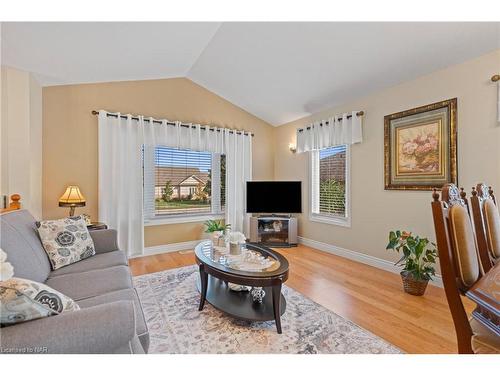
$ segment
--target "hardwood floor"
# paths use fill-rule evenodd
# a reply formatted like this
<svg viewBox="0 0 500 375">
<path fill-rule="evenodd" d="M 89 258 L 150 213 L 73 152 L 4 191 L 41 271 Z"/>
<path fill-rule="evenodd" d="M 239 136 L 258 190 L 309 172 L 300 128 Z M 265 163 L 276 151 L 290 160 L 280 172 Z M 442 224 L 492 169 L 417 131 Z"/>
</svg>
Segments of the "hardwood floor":
<svg viewBox="0 0 500 375">
<path fill-rule="evenodd" d="M 290 275 L 286 285 L 296 290 L 316 302 L 381 337 L 409 353 L 456 353 L 456 343 L 455 332 L 443 289 L 430 285 L 423 297 L 412 296 L 402 292 L 401 276 L 301 245 L 295 248 L 276 249 L 288 259 L 290 266 Z M 194 264 L 194 253 L 190 250 L 131 259 L 130 264 L 133 275 L 145 274 Z M 470 313 L 475 306 L 472 302 L 464 300 L 467 309 Z"/>
</svg>

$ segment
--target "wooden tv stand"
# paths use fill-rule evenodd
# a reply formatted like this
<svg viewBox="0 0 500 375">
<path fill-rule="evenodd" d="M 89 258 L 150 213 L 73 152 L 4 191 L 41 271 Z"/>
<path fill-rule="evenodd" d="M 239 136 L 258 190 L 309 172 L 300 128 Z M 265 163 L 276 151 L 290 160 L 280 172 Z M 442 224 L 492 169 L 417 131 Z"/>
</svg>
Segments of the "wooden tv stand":
<svg viewBox="0 0 500 375">
<path fill-rule="evenodd" d="M 297 233 L 297 219 L 289 216 L 269 215 L 256 217 L 250 217 L 250 242 L 261 244 L 272 247 L 287 247 L 296 246 L 298 242 Z"/>
</svg>

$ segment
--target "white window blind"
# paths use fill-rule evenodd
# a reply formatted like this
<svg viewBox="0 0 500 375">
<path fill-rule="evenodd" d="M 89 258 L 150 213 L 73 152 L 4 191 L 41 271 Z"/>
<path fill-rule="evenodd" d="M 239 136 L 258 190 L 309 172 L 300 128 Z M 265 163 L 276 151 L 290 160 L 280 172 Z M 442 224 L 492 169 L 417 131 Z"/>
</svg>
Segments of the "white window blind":
<svg viewBox="0 0 500 375">
<path fill-rule="evenodd" d="M 318 151 L 311 151 L 311 171 L 310 175 L 311 185 L 311 220 L 319 221 L 343 225 L 350 225 L 349 210 L 349 176 L 350 160 L 349 149 L 347 145 L 342 145 L 322 149 Z"/>
<path fill-rule="evenodd" d="M 183 150 L 166 147 L 145 147 L 144 149 L 144 202 L 145 218 L 149 219 L 157 217 L 217 214 L 223 213 L 224 205 L 225 167 L 225 155 L 189 150 Z"/>
</svg>

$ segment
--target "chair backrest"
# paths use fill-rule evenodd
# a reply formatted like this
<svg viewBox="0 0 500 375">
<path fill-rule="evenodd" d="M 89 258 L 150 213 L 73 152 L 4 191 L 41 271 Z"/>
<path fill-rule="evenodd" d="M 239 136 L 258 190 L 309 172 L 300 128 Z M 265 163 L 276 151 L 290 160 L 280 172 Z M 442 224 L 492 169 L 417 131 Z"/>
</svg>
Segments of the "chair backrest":
<svg viewBox="0 0 500 375">
<path fill-rule="evenodd" d="M 436 235 L 436 239 L 443 282 L 446 296 L 452 315 L 457 337 L 459 353 L 473 353 L 471 345 L 472 330 L 461 297 L 482 275 L 482 269 L 479 261 L 473 227 L 465 199 L 465 193 L 460 194 L 456 186 L 452 184 L 445 184 L 442 189 L 441 200 L 436 189 L 434 189 L 432 207 L 433 217 Z"/>
<path fill-rule="evenodd" d="M 471 204 L 479 253 L 483 268 L 486 272 L 492 267 L 494 263 L 500 261 L 500 215 L 492 189 L 483 183 L 479 183 L 472 191 Z"/>
</svg>

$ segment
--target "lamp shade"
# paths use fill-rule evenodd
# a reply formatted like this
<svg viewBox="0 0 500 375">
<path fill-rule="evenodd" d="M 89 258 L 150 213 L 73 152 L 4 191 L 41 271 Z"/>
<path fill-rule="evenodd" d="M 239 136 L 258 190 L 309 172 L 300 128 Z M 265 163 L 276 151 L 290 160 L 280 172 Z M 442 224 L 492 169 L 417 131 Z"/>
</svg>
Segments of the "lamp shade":
<svg viewBox="0 0 500 375">
<path fill-rule="evenodd" d="M 84 197 L 80 191 L 78 186 L 67 186 L 66 190 L 59 200 L 59 207 L 78 207 L 85 206 L 86 201 Z"/>
</svg>

